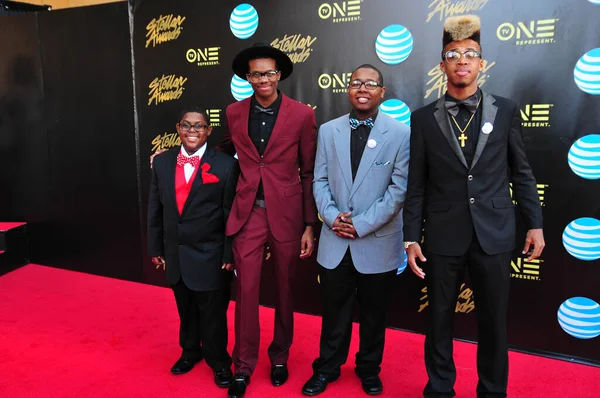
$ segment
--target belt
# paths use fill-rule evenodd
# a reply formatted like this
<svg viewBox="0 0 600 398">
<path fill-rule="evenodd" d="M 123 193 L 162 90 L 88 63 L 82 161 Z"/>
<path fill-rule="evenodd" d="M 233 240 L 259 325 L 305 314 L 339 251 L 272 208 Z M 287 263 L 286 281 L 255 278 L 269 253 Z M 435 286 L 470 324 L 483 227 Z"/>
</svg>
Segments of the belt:
<svg viewBox="0 0 600 398">
<path fill-rule="evenodd" d="M 256 199 L 254 203 L 254 205 L 262 208 L 266 208 L 265 201 L 264 199 Z"/>
</svg>

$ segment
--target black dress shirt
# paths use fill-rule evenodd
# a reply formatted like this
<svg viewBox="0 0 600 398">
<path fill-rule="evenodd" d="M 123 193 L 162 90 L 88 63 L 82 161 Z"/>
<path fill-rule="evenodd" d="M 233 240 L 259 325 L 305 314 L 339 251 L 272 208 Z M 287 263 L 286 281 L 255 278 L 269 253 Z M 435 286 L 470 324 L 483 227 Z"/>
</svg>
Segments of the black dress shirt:
<svg viewBox="0 0 600 398">
<path fill-rule="evenodd" d="M 449 113 L 450 123 L 457 139 L 461 136 L 461 132 L 456 125 L 456 122 L 463 130 L 473 115 L 473 119 L 464 132 L 467 139 L 463 148 L 460 139 L 459 144 L 464 155 L 468 165 L 471 165 L 474 155 L 481 126 L 482 112 L 482 107 L 480 102 L 474 116 L 464 105 L 460 105 L 457 116 L 453 118 L 453 116 Z M 445 100 L 448 101 L 459 102 L 459 100 L 454 98 L 447 93 L 445 95 Z M 474 95 L 479 101 L 482 95 L 480 90 L 478 89 Z"/>
<path fill-rule="evenodd" d="M 249 124 L 248 129 L 250 138 L 254 144 L 260 156 L 262 157 L 266 148 L 276 121 L 281 102 L 282 96 L 278 90 L 278 97 L 273 103 L 266 107 L 262 107 L 256 100 L 254 96 L 252 96 L 250 107 Z M 261 181 L 258 188 L 256 199 L 264 199 L 264 193 L 263 186 Z M 269 111 L 267 112 L 261 111 L 257 108 L 262 108 Z"/>
<path fill-rule="evenodd" d="M 360 125 L 355 129 L 351 129 L 350 150 L 351 161 L 352 175 L 353 181 L 356 176 L 365 147 L 371 131 L 371 128 L 365 125 Z M 357 115 L 353 110 L 350 114 L 350 118 L 356 118 L 358 119 Z M 377 116 L 377 112 L 375 115 L 371 116 L 374 123 Z"/>
</svg>

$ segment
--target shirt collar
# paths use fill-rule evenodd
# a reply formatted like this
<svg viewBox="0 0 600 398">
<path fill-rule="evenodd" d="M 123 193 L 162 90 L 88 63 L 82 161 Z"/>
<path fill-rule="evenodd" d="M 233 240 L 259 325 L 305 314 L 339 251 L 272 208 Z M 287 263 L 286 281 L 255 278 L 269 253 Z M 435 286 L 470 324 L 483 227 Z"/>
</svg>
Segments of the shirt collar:
<svg viewBox="0 0 600 398">
<path fill-rule="evenodd" d="M 201 160 L 206 150 L 207 144 L 206 142 L 201 148 L 192 155 L 191 156 L 187 154 L 186 150 L 184 149 L 183 145 L 181 146 L 180 153 L 184 156 L 188 158 L 195 156 L 199 156 Z"/>
<path fill-rule="evenodd" d="M 352 109 L 349 116 L 351 118 L 355 118 L 361 120 L 363 119 L 359 118 L 357 112 L 353 109 Z M 373 121 L 374 123 L 378 115 L 378 108 L 374 115 L 370 116 Z"/>
<path fill-rule="evenodd" d="M 280 107 L 282 96 L 280 90 L 277 90 L 277 94 L 278 94 L 277 98 L 270 104 L 268 106 L 262 107 L 264 108 L 268 108 L 273 109 L 275 113 L 277 113 Z M 255 105 L 260 105 L 256 99 L 255 95 L 252 95 L 250 107 L 252 110 Z"/>
<path fill-rule="evenodd" d="M 448 101 L 452 101 L 457 103 L 461 101 L 457 99 L 452 96 L 447 92 L 445 94 L 445 99 Z M 475 97 L 478 102 L 481 97 L 481 90 L 479 87 L 476 92 L 471 96 L 466 99 L 474 97 Z"/>
</svg>

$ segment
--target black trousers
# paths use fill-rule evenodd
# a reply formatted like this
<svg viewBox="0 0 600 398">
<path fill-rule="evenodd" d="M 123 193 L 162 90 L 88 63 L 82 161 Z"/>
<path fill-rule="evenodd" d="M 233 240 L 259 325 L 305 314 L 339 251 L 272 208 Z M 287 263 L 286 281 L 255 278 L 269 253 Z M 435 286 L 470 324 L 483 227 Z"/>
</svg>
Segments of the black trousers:
<svg viewBox="0 0 600 398">
<path fill-rule="evenodd" d="M 320 342 L 320 356 L 313 363 L 313 371 L 335 377 L 340 375 L 340 368 L 347 360 L 351 338 L 353 307 L 356 299 L 359 306 L 359 335 L 360 339 L 359 350 L 356 356 L 356 372 L 359 377 L 365 377 L 379 374 L 383 356 L 387 315 L 389 286 L 397 270 L 384 273 L 374 274 L 361 274 L 354 267 L 349 249 L 337 268 L 331 270 L 320 266 L 320 277 L 322 289 L 322 303 L 323 307 L 322 326 Z"/>
<path fill-rule="evenodd" d="M 461 256 L 446 256 L 430 253 L 425 254 L 427 261 L 424 265 L 427 274 L 426 278 L 429 302 L 429 321 L 426 334 L 425 347 L 425 362 L 429 380 L 424 390 L 424 397 L 451 397 L 455 395 L 453 387 L 456 379 L 456 370 L 453 358 L 453 328 L 456 304 L 460 287 L 468 270 L 471 281 L 478 326 L 477 367 L 479 379 L 477 390 L 478 397 L 506 397 L 508 374 L 508 352 L 506 328 L 506 319 L 509 291 L 511 252 L 488 256 L 481 247 L 474 232 L 472 242 L 467 252 Z"/>
<path fill-rule="evenodd" d="M 227 319 L 226 314 L 229 301 L 230 287 L 212 291 L 191 291 L 180 278 L 176 285 L 171 285 L 175 298 L 180 319 L 179 342 L 182 349 L 182 356 L 195 359 L 205 358 L 207 364 L 214 370 L 218 370 L 231 367 L 231 358 L 227 350 L 228 336 Z"/>
</svg>

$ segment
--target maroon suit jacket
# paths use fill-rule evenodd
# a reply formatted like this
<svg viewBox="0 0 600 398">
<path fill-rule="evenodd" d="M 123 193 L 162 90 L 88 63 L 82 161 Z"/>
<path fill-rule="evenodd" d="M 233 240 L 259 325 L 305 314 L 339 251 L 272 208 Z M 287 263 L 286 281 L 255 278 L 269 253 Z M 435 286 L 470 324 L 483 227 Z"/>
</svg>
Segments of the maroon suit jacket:
<svg viewBox="0 0 600 398">
<path fill-rule="evenodd" d="M 312 188 L 313 173 L 316 150 L 316 125 L 314 111 L 309 107 L 282 94 L 282 99 L 276 122 L 262 158 L 249 136 L 248 127 L 251 98 L 229 105 L 226 110 L 228 130 L 224 135 L 218 149 L 233 156 L 237 152 L 241 172 L 236 189 L 236 194 L 226 228 L 226 234 L 230 236 L 238 233 L 249 217 L 261 178 L 263 184 L 269 227 L 275 239 L 282 242 L 299 240 L 307 223 L 314 223 L 318 221 Z"/>
</svg>

